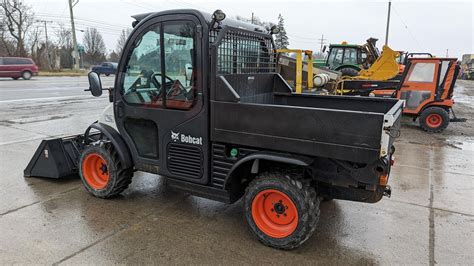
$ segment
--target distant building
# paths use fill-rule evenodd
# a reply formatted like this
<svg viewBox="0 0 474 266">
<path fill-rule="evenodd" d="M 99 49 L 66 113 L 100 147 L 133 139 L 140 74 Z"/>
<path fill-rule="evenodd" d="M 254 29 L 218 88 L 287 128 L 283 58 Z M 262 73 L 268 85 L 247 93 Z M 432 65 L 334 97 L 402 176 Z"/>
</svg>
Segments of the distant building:
<svg viewBox="0 0 474 266">
<path fill-rule="evenodd" d="M 462 79 L 473 79 L 474 77 L 474 54 L 464 54 L 462 57 L 461 63 L 460 68 L 461 66 L 461 72 L 460 74 Z"/>
</svg>

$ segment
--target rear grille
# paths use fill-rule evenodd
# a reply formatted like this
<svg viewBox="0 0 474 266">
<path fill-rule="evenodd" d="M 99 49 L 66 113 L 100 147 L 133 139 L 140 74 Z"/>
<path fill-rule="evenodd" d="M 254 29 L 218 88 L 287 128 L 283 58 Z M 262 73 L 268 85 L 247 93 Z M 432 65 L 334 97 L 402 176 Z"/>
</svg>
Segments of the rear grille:
<svg viewBox="0 0 474 266">
<path fill-rule="evenodd" d="M 181 177 L 197 179 L 201 178 L 202 176 L 203 163 L 202 158 L 202 152 L 200 148 L 194 146 L 183 144 L 170 143 L 168 146 L 168 170 L 174 175 Z"/>
<path fill-rule="evenodd" d="M 251 153 L 257 150 L 243 148 L 239 148 L 239 155 L 234 159 L 230 159 L 226 154 L 226 146 L 222 144 L 218 144 L 214 143 L 212 146 L 212 154 L 213 158 L 212 167 L 212 176 L 211 180 L 212 186 L 219 188 L 224 188 L 224 183 L 229 171 L 237 160 L 241 158 L 246 156 Z"/>
</svg>

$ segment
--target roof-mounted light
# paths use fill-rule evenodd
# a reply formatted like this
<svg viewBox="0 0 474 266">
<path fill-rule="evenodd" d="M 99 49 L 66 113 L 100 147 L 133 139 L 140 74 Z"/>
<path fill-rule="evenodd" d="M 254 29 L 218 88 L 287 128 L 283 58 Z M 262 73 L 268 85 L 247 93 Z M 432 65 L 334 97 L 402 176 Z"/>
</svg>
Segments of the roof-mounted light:
<svg viewBox="0 0 474 266">
<path fill-rule="evenodd" d="M 216 22 L 220 22 L 223 21 L 226 17 L 226 15 L 222 10 L 218 9 L 215 11 L 214 11 L 212 19 L 213 18 Z"/>
</svg>

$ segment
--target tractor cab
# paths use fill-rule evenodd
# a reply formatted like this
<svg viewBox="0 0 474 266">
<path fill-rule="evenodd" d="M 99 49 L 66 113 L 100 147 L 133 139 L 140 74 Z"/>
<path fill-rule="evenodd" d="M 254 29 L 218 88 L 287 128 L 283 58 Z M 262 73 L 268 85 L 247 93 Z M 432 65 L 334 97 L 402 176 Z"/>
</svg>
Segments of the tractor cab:
<svg viewBox="0 0 474 266">
<path fill-rule="evenodd" d="M 334 44 L 330 46 L 328 55 L 327 60 L 327 66 L 331 69 L 337 70 L 340 66 L 347 65 L 351 65 L 361 69 L 361 65 L 366 61 L 367 55 L 364 51 L 361 50 L 359 45 L 352 45 L 342 43 L 344 44 Z"/>
<path fill-rule="evenodd" d="M 339 71 L 341 72 L 343 76 L 357 76 L 360 70 L 369 68 L 374 61 L 380 56 L 380 51 L 375 47 L 377 39 L 373 38 L 369 38 L 366 44 L 363 45 L 349 44 L 345 41 L 340 44 L 330 44 L 328 55 L 325 64 L 329 69 Z"/>
</svg>

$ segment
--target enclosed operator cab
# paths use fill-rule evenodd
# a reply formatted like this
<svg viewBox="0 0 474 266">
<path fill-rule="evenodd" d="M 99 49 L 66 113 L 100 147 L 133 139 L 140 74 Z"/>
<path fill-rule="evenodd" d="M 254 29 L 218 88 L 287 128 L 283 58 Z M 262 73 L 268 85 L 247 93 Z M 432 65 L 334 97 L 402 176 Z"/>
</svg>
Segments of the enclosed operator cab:
<svg viewBox="0 0 474 266">
<path fill-rule="evenodd" d="M 358 45 L 351 45 L 343 44 L 341 45 L 331 45 L 327 59 L 326 65 L 327 65 L 329 69 L 340 71 L 340 70 L 344 70 L 343 75 L 356 76 L 359 71 L 364 68 L 363 66 L 366 61 L 367 57 L 367 53 Z M 344 69 L 353 69 L 352 73 Z"/>
</svg>

